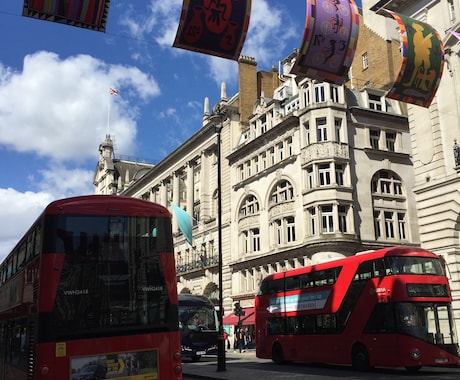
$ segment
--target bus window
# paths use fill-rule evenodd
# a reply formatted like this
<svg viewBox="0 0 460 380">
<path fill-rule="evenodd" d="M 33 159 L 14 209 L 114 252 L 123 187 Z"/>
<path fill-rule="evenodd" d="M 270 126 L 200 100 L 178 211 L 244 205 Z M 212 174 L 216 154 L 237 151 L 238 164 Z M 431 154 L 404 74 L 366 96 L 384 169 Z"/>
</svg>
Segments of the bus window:
<svg viewBox="0 0 460 380">
<path fill-rule="evenodd" d="M 17 269 L 20 270 L 23 266 L 25 264 L 26 254 L 26 244 L 24 243 L 20 245 L 18 253 Z"/>
<path fill-rule="evenodd" d="M 393 257 L 385 257 L 385 265 L 386 265 L 388 274 L 423 274 L 433 275 L 444 276 L 444 272 L 442 268 L 440 260 L 436 258 L 416 257 L 404 257 L 397 256 Z"/>
</svg>

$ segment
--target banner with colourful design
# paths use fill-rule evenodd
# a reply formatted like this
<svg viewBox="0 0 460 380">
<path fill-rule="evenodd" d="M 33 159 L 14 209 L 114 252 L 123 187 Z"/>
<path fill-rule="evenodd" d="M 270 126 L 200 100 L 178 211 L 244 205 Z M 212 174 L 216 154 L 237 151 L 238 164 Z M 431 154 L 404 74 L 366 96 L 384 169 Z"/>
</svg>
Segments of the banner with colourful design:
<svg viewBox="0 0 460 380">
<path fill-rule="evenodd" d="M 110 0 L 24 0 L 22 15 L 28 17 L 89 29 L 98 31 L 105 32 L 107 20 L 110 4 Z"/>
<path fill-rule="evenodd" d="M 442 41 L 440 36 L 434 28 L 423 22 L 389 11 L 385 11 L 389 14 L 397 21 L 400 30 L 402 50 L 402 64 L 398 77 L 390 90 L 386 96 L 389 98 L 425 107 L 429 107 L 436 93 L 442 75 L 444 63 L 444 50 Z"/>
<path fill-rule="evenodd" d="M 353 0 L 306 0 L 306 23 L 302 43 L 295 63 L 291 69 L 291 73 L 338 84 L 343 84 L 354 57 L 359 31 L 359 15 L 357 6 Z"/>
<path fill-rule="evenodd" d="M 238 60 L 245 40 L 249 24 L 252 0 L 184 0 L 180 20 L 176 37 L 173 46 L 179 48 L 216 56 L 234 60 Z"/>
</svg>

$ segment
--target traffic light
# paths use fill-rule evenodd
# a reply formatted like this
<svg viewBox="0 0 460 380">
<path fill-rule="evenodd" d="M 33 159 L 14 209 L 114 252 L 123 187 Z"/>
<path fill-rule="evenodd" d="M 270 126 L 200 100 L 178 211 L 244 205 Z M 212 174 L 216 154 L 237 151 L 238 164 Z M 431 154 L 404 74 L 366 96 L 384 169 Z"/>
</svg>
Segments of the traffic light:
<svg viewBox="0 0 460 380">
<path fill-rule="evenodd" d="M 234 305 L 234 313 L 235 315 L 240 317 L 241 316 L 245 316 L 245 312 L 241 307 L 239 302 L 236 302 Z"/>
</svg>

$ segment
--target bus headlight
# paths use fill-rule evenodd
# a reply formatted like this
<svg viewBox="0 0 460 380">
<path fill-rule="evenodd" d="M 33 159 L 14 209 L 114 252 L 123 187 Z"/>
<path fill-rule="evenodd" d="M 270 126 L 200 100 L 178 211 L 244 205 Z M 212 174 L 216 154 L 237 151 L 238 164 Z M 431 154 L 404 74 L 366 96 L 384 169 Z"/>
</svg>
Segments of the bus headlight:
<svg viewBox="0 0 460 380">
<path fill-rule="evenodd" d="M 42 366 L 40 369 L 40 375 L 44 376 L 49 374 L 50 371 L 48 366 Z"/>
<path fill-rule="evenodd" d="M 421 359 L 421 353 L 419 349 L 412 349 L 411 353 L 411 357 L 413 360 L 417 360 L 417 361 Z"/>
</svg>

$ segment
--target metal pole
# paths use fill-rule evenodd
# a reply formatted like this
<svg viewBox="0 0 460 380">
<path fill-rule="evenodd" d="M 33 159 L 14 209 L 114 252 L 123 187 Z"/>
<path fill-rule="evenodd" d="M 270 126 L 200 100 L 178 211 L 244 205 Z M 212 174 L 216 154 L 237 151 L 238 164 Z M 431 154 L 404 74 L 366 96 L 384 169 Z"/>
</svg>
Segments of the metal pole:
<svg viewBox="0 0 460 380">
<path fill-rule="evenodd" d="M 222 258 L 222 207 L 221 174 L 221 132 L 223 125 L 223 119 L 221 114 L 220 117 L 220 126 L 216 126 L 217 138 L 217 179 L 218 195 L 217 199 L 218 203 L 218 262 L 219 284 L 219 326 L 218 349 L 217 371 L 226 371 L 225 344 L 224 338 L 223 315 L 223 297 Z"/>
</svg>

